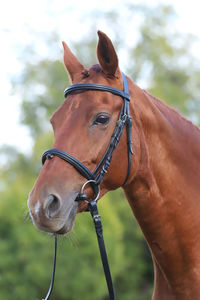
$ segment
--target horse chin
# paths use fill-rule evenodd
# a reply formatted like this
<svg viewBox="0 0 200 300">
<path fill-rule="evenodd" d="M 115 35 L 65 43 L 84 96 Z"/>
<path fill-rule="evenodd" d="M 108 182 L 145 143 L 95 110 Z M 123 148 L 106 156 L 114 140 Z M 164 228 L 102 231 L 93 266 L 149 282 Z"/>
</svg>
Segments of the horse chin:
<svg viewBox="0 0 200 300">
<path fill-rule="evenodd" d="M 71 231 L 72 231 L 74 224 L 74 223 L 73 221 L 70 225 L 70 226 L 65 224 L 61 229 L 56 232 L 56 234 L 63 235 L 69 233 Z"/>
</svg>

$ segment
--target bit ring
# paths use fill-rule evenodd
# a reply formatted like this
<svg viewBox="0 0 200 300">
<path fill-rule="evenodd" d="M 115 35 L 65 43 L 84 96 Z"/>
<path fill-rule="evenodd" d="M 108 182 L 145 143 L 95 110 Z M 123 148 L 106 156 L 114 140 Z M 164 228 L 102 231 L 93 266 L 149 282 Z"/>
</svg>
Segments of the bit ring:
<svg viewBox="0 0 200 300">
<path fill-rule="evenodd" d="M 85 186 L 89 183 L 93 183 L 91 182 L 96 183 L 96 181 L 94 180 L 89 180 L 87 181 L 83 184 L 83 185 L 81 189 L 81 193 L 85 192 L 84 191 Z M 97 184 L 98 190 L 96 197 L 93 201 L 97 202 L 98 199 L 100 194 L 100 186 L 98 185 Z M 88 200 L 84 200 L 85 203 L 89 203 L 89 201 Z"/>
</svg>

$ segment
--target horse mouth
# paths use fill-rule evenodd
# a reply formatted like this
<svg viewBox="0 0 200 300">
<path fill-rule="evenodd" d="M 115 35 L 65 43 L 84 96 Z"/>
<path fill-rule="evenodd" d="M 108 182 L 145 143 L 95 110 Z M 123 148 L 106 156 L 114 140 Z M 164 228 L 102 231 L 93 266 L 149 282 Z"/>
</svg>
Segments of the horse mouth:
<svg viewBox="0 0 200 300">
<path fill-rule="evenodd" d="M 69 233 L 73 228 L 75 223 L 75 219 L 77 212 L 78 206 L 76 202 L 75 202 L 72 207 L 67 218 L 65 223 L 64 224 L 60 229 L 56 231 L 56 234 L 63 235 Z"/>
</svg>

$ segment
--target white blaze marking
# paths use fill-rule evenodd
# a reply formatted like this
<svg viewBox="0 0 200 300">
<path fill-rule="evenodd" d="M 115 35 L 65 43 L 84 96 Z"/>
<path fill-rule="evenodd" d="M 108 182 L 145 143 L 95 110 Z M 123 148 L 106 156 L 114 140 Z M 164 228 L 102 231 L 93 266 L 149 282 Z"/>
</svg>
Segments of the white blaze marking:
<svg viewBox="0 0 200 300">
<path fill-rule="evenodd" d="M 40 207 L 41 205 L 39 201 L 37 201 L 34 208 L 35 212 L 35 213 L 38 219 L 39 215 Z"/>
</svg>

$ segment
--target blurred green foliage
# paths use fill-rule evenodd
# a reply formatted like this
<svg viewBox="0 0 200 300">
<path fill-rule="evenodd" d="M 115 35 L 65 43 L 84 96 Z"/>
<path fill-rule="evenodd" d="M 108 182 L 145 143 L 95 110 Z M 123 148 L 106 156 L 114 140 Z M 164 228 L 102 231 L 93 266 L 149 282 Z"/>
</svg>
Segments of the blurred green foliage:
<svg viewBox="0 0 200 300">
<path fill-rule="evenodd" d="M 68 84 L 68 78 L 62 62 L 62 55 L 49 59 L 40 58 L 33 48 L 31 52 L 26 52 L 24 59 L 24 69 L 19 78 L 12 83 L 14 87 L 23 99 L 21 110 L 22 121 L 29 129 L 34 141 L 32 150 L 29 154 L 20 153 L 10 147 L 2 147 L 0 155 L 3 159 L 0 168 L 0 189 L 1 193 L 0 206 L 0 299 L 4 300 L 19 299 L 40 300 L 46 293 L 49 286 L 53 253 L 53 240 L 51 235 L 39 232 L 33 225 L 27 212 L 26 200 L 41 167 L 41 154 L 48 148 L 52 146 L 53 136 L 49 123 L 49 117 L 63 101 L 63 90 Z M 133 17 L 129 25 L 126 21 L 122 26 L 120 12 L 116 10 L 103 15 L 98 13 L 90 15 L 91 20 L 95 22 L 95 18 L 104 18 L 113 32 L 115 44 L 120 52 L 124 49 L 125 27 L 130 29 L 135 15 L 140 17 L 140 22 L 138 26 L 138 36 L 135 43 L 127 45 L 125 71 L 138 83 L 143 83 L 154 95 L 162 98 L 179 109 L 182 113 L 200 122 L 200 106 L 197 100 L 199 89 L 200 75 L 197 67 L 197 63 L 188 48 L 188 44 L 192 44 L 192 38 L 179 35 L 170 30 L 175 18 L 173 10 L 167 6 L 160 6 L 155 9 L 142 5 L 133 5 L 126 1 L 125 9 L 128 15 Z M 105 239 L 114 282 L 118 299 L 129 300 L 142 300 L 151 298 L 153 279 L 152 263 L 148 247 L 127 203 L 120 189 L 107 195 L 98 203 L 103 222 Z M 92 222 L 87 213 L 77 215 L 74 231 L 67 236 L 59 239 L 58 259 L 55 286 L 52 299 L 61 300 L 90 299 L 103 300 L 107 299 L 107 291 Z M 88 66 L 96 62 L 96 35 L 92 29 L 90 34 L 74 44 L 74 49 L 80 60 Z M 53 42 L 48 42 L 49 49 L 57 46 L 57 40 L 53 38 Z"/>
</svg>

